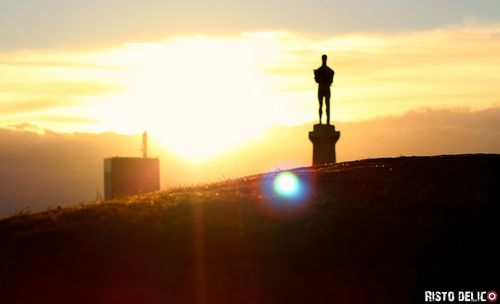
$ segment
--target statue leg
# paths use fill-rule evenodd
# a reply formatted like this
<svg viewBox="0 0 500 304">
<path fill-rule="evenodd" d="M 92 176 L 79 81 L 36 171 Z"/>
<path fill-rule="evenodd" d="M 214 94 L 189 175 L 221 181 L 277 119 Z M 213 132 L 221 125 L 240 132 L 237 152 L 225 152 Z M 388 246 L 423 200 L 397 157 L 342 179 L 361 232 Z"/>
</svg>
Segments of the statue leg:
<svg viewBox="0 0 500 304">
<path fill-rule="evenodd" d="M 322 97 L 320 93 L 318 92 L 319 109 L 319 124 L 321 124 L 322 116 Z"/>
<path fill-rule="evenodd" d="M 330 91 L 328 91 L 328 92 L 325 96 L 326 113 L 327 119 L 327 125 L 330 125 Z"/>
</svg>

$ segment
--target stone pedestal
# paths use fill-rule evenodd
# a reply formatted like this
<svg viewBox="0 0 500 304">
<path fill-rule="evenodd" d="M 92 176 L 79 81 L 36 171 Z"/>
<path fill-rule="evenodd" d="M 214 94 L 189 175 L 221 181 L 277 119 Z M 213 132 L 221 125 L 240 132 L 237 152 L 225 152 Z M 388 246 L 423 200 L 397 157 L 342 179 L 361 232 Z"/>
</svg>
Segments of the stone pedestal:
<svg viewBox="0 0 500 304">
<path fill-rule="evenodd" d="M 329 163 L 336 163 L 336 154 L 335 147 L 336 143 L 340 137 L 340 132 L 335 130 L 335 126 L 331 125 L 315 124 L 313 130 L 314 131 L 309 132 L 309 138 L 313 145 L 313 165 L 319 165 Z"/>
</svg>

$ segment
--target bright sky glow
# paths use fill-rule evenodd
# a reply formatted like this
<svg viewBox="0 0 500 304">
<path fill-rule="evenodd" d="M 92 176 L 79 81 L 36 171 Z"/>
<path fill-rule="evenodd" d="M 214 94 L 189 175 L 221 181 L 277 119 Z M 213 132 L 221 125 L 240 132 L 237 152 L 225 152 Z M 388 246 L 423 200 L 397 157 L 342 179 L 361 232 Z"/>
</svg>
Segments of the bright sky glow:
<svg viewBox="0 0 500 304">
<path fill-rule="evenodd" d="M 240 146 L 262 135 L 269 128 L 281 125 L 293 125 L 317 121 L 317 104 L 312 69 L 319 65 L 321 53 L 329 54 L 329 64 L 337 71 L 333 87 L 332 115 L 334 122 L 367 119 L 383 115 L 398 115 L 410 110 L 432 107 L 484 109 L 500 104 L 495 84 L 500 82 L 500 25 L 478 26 L 465 25 L 436 30 L 398 34 L 353 34 L 322 37 L 289 32 L 255 32 L 229 36 L 181 36 L 150 42 L 127 43 L 118 47 L 89 50 L 60 50 L 19 51 L 4 54 L 0 59 L 0 118 L 3 126 L 29 123 L 61 132 L 100 132 L 110 130 L 127 134 L 149 131 L 152 138 L 167 150 L 191 160 L 204 160 Z"/>
</svg>

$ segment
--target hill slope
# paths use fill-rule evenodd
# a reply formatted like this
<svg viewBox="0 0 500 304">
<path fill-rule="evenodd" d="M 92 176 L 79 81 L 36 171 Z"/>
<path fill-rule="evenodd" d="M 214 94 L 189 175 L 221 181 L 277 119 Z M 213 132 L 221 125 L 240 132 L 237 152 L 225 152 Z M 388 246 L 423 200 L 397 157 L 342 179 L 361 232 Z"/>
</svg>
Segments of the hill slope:
<svg viewBox="0 0 500 304">
<path fill-rule="evenodd" d="M 125 198 L 100 204 L 83 206 L 9 218 L 0 221 L 0 303 L 359 303 L 415 303 L 423 301 L 423 290 L 498 290 L 498 253 L 494 247 L 499 229 L 500 175 L 500 155 L 459 155 L 451 156 L 375 159 L 293 170 L 310 192 L 296 201 L 281 198 L 270 190 L 276 173 L 248 177 L 221 183 L 167 191 Z"/>
</svg>

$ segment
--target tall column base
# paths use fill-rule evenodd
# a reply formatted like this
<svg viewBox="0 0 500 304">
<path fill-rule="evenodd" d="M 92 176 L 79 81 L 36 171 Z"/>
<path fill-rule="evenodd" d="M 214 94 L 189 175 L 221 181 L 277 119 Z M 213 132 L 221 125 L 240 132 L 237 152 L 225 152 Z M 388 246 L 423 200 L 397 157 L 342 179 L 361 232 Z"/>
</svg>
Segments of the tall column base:
<svg viewBox="0 0 500 304">
<path fill-rule="evenodd" d="M 314 124 L 313 131 L 309 132 L 309 138 L 313 145 L 313 165 L 319 165 L 329 163 L 336 163 L 336 153 L 335 146 L 340 137 L 340 132 L 335 130 L 335 125 Z"/>
</svg>

